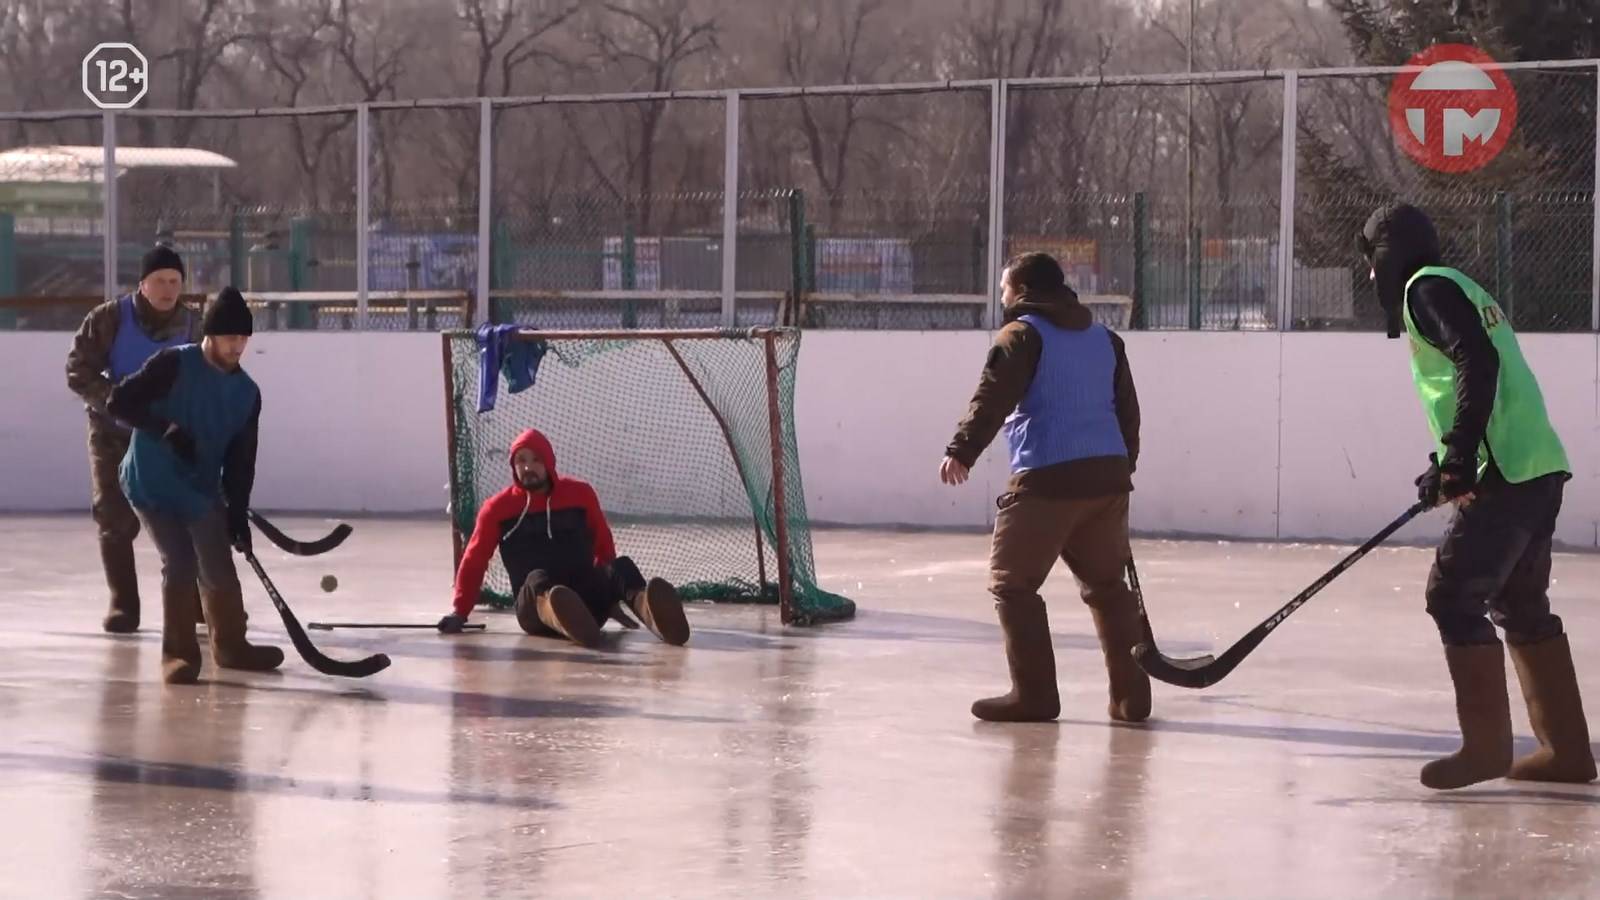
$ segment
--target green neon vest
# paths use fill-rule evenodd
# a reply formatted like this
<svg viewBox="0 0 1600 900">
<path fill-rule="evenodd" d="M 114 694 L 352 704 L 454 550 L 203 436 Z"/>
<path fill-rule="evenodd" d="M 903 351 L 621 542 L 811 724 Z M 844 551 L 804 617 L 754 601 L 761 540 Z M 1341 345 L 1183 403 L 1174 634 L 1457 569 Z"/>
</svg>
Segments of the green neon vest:
<svg viewBox="0 0 1600 900">
<path fill-rule="evenodd" d="M 1549 419 L 1538 383 L 1522 353 L 1515 335 L 1502 310 L 1489 293 L 1462 272 L 1443 266 L 1428 266 L 1417 271 L 1407 282 L 1404 319 L 1409 339 L 1413 377 L 1431 431 L 1436 441 L 1453 427 L 1456 410 L 1455 381 L 1456 365 L 1443 353 L 1426 341 L 1418 332 L 1410 307 L 1409 290 L 1418 278 L 1433 276 L 1448 278 L 1456 284 L 1479 311 L 1480 319 L 1500 360 L 1495 401 L 1483 443 L 1478 447 L 1478 475 L 1483 476 L 1491 456 L 1506 480 L 1514 485 L 1556 472 L 1571 472 L 1563 446 Z M 1442 460 L 1447 448 L 1440 442 L 1438 451 Z"/>
</svg>

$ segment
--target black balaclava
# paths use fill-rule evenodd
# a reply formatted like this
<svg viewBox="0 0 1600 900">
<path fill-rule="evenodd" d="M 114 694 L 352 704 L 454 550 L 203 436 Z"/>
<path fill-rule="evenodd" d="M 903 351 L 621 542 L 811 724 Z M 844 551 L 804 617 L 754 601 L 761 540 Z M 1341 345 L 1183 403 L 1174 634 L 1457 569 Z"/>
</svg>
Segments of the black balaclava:
<svg viewBox="0 0 1600 900">
<path fill-rule="evenodd" d="M 1428 216 L 1417 207 L 1404 203 L 1392 203 L 1379 208 L 1369 218 L 1357 239 L 1359 249 L 1375 273 L 1375 284 L 1380 305 L 1384 312 L 1388 338 L 1398 338 L 1404 331 L 1403 314 L 1406 282 L 1422 267 L 1441 263 L 1441 251 L 1437 231 Z"/>
</svg>

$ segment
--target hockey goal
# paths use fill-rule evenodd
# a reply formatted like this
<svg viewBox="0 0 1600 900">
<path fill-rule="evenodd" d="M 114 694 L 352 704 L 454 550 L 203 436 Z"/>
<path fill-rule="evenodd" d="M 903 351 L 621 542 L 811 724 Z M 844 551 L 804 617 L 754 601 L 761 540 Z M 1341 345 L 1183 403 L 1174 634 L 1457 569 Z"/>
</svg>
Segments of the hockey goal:
<svg viewBox="0 0 1600 900">
<path fill-rule="evenodd" d="M 514 393 L 506 376 L 495 372 L 494 409 L 480 413 L 481 351 L 475 332 L 452 331 L 442 334 L 452 520 L 457 565 L 481 503 L 509 484 L 509 444 L 526 428 L 540 429 L 554 444 L 558 472 L 583 478 L 595 487 L 614 532 L 619 553 L 632 557 L 647 576 L 667 577 L 687 599 L 778 604 L 783 623 L 802 625 L 851 618 L 854 602 L 818 588 L 793 424 L 793 400 L 800 333 L 790 328 L 736 331 L 517 331 L 509 336 L 539 359 L 532 386 Z M 511 604 L 509 578 L 496 558 L 485 582 L 484 602 L 501 607 Z"/>
</svg>

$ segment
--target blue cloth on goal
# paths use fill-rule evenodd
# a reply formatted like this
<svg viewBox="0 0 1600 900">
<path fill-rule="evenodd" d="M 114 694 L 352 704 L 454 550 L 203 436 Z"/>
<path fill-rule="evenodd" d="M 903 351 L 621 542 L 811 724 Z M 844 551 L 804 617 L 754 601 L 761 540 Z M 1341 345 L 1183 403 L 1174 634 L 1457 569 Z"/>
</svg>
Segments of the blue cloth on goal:
<svg viewBox="0 0 1600 900">
<path fill-rule="evenodd" d="M 514 324 L 494 325 L 486 323 L 477 328 L 476 335 L 480 359 L 480 394 L 478 413 L 494 410 L 501 374 L 507 378 L 510 393 L 518 393 L 532 386 L 536 379 L 539 366 L 549 347 L 544 341 L 515 340 L 513 336 L 520 328 Z"/>
</svg>

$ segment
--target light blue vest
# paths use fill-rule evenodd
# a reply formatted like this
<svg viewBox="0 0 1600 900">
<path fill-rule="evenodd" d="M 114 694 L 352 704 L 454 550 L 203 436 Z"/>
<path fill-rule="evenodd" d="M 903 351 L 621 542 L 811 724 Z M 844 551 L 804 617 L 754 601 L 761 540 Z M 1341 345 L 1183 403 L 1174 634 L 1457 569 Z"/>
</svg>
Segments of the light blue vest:
<svg viewBox="0 0 1600 900">
<path fill-rule="evenodd" d="M 1042 339 L 1043 349 L 1036 371 L 1023 400 L 1005 422 L 1004 429 L 1010 452 L 1011 472 L 1018 473 L 1080 459 L 1128 455 L 1115 408 L 1116 355 L 1109 331 L 1098 322 L 1081 331 L 1062 328 L 1037 315 L 1024 315 L 1019 320 L 1032 326 Z"/>
<path fill-rule="evenodd" d="M 119 324 L 109 356 L 108 376 L 113 384 L 119 383 L 139 370 L 151 356 L 163 349 L 182 345 L 190 342 L 189 311 L 180 307 L 176 312 L 184 324 L 174 336 L 163 341 L 156 340 L 145 333 L 138 323 L 135 308 L 135 297 L 130 293 L 119 300 Z"/>
</svg>

